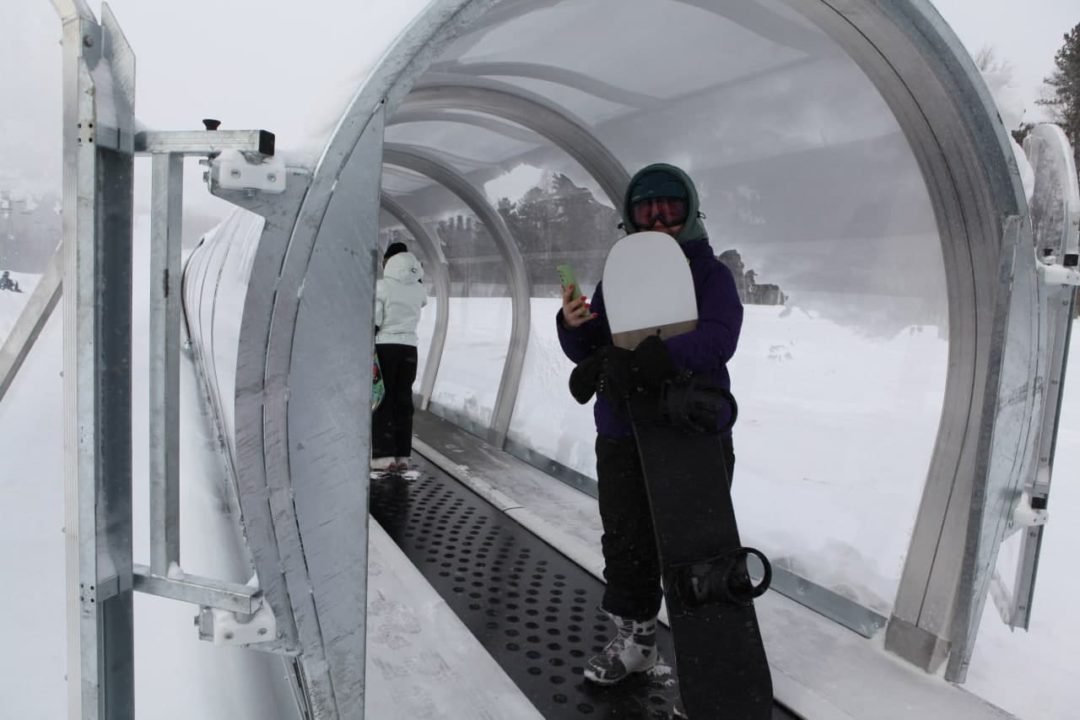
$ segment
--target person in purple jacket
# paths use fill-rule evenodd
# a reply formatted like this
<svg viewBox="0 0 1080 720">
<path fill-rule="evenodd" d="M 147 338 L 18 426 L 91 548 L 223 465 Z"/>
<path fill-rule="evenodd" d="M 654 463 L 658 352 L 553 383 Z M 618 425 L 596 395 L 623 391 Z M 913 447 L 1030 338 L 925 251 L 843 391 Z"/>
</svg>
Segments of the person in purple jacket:
<svg viewBox="0 0 1080 720">
<path fill-rule="evenodd" d="M 648 500 L 633 433 L 625 410 L 618 405 L 617 394 L 603 392 L 603 379 L 594 407 L 599 508 L 603 527 L 602 546 L 607 584 L 601 607 L 616 624 L 616 635 L 601 652 L 587 661 L 583 676 L 596 684 L 609 685 L 652 668 L 656 662 L 656 619 L 662 601 L 661 572 Z M 687 174 L 673 165 L 652 164 L 637 172 L 628 184 L 623 211 L 626 231 L 660 231 L 675 237 L 690 264 L 698 310 L 696 330 L 662 341 L 666 351 L 664 361 L 673 364 L 676 371 L 687 371 L 730 391 L 727 364 L 736 351 L 744 312 L 731 271 L 716 258 L 703 225 L 696 188 Z M 562 307 L 556 318 L 559 339 L 565 354 L 576 363 L 587 361 L 612 342 L 600 283 L 590 301 L 584 295 L 572 300 L 572 286 L 563 290 Z M 731 478 L 735 460 L 730 430 L 717 437 Z"/>
</svg>

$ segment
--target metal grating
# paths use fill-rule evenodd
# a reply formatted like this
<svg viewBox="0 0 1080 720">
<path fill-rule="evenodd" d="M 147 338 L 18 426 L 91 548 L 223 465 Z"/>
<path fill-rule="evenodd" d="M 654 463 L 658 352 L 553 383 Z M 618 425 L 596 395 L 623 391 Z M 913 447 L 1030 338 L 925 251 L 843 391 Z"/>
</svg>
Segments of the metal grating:
<svg viewBox="0 0 1080 720">
<path fill-rule="evenodd" d="M 416 479 L 388 476 L 371 482 L 371 513 L 544 717 L 552 719 L 592 717 L 629 720 L 670 718 L 677 685 L 672 668 L 663 661 L 650 673 L 612 688 L 598 688 L 584 681 L 581 670 L 587 657 L 600 650 L 610 637 L 613 625 L 599 609 L 604 587 L 599 581 L 480 497 L 421 458 Z M 672 659 L 670 632 L 661 627 L 658 635 L 662 658 Z M 778 708 L 774 718 L 793 718 Z"/>
</svg>

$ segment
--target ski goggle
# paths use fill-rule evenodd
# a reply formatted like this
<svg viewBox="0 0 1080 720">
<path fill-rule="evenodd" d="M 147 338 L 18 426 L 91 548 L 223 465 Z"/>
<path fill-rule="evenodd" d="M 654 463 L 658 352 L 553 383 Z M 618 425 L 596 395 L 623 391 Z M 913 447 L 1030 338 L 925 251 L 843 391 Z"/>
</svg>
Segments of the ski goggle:
<svg viewBox="0 0 1080 720">
<path fill-rule="evenodd" d="M 647 229 L 653 227 L 658 219 L 667 227 L 673 227 L 685 223 L 688 213 L 688 204 L 685 199 L 679 198 L 662 197 L 640 200 L 632 204 L 630 208 L 631 220 L 635 227 L 642 229 Z"/>
</svg>

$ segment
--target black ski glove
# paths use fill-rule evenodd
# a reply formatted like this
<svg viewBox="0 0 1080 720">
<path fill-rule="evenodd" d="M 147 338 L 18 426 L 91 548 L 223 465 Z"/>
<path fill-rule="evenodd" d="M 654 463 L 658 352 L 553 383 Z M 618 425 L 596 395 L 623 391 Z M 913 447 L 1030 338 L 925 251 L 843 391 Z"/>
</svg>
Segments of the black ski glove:
<svg viewBox="0 0 1080 720">
<path fill-rule="evenodd" d="M 571 374 L 569 383 L 571 394 L 581 404 L 587 403 L 595 392 L 616 406 L 620 406 L 625 398 L 635 389 L 642 388 L 653 390 L 659 389 L 663 382 L 676 374 L 674 364 L 662 340 L 656 336 L 649 336 L 632 351 L 613 346 L 605 346 L 577 365 Z"/>
<path fill-rule="evenodd" d="M 633 374 L 637 384 L 649 389 L 657 388 L 666 380 L 676 375 L 676 369 L 674 363 L 666 346 L 658 335 L 650 335 L 634 349 L 631 364 Z"/>
<path fill-rule="evenodd" d="M 738 411 L 737 404 L 730 392 L 719 386 L 694 376 L 670 380 L 664 383 L 661 390 L 659 411 L 662 421 L 694 432 L 708 434 L 720 434 L 728 431 L 736 422 Z"/>
<path fill-rule="evenodd" d="M 592 398 L 598 386 L 603 364 L 602 351 L 593 354 L 578 364 L 570 374 L 569 387 L 571 394 L 579 404 L 586 404 Z"/>
<path fill-rule="evenodd" d="M 621 404 L 624 397 L 631 389 L 631 351 L 611 346 L 606 346 L 598 350 L 577 365 L 570 375 L 569 384 L 571 395 L 581 404 L 586 404 L 596 393 L 616 405 Z"/>
</svg>

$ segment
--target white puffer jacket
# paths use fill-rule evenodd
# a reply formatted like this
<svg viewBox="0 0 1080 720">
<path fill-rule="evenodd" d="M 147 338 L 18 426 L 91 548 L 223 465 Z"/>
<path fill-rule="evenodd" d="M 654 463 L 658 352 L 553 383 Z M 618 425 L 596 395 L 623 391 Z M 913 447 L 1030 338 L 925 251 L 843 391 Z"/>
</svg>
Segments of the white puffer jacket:
<svg viewBox="0 0 1080 720">
<path fill-rule="evenodd" d="M 379 329 L 375 337 L 375 344 L 399 344 L 415 346 L 419 343 L 416 329 L 420 318 L 421 308 L 426 304 L 427 290 L 423 282 L 423 269 L 418 259 L 411 252 L 401 252 L 391 257 L 384 266 L 383 278 L 376 282 L 375 324 Z"/>
</svg>

